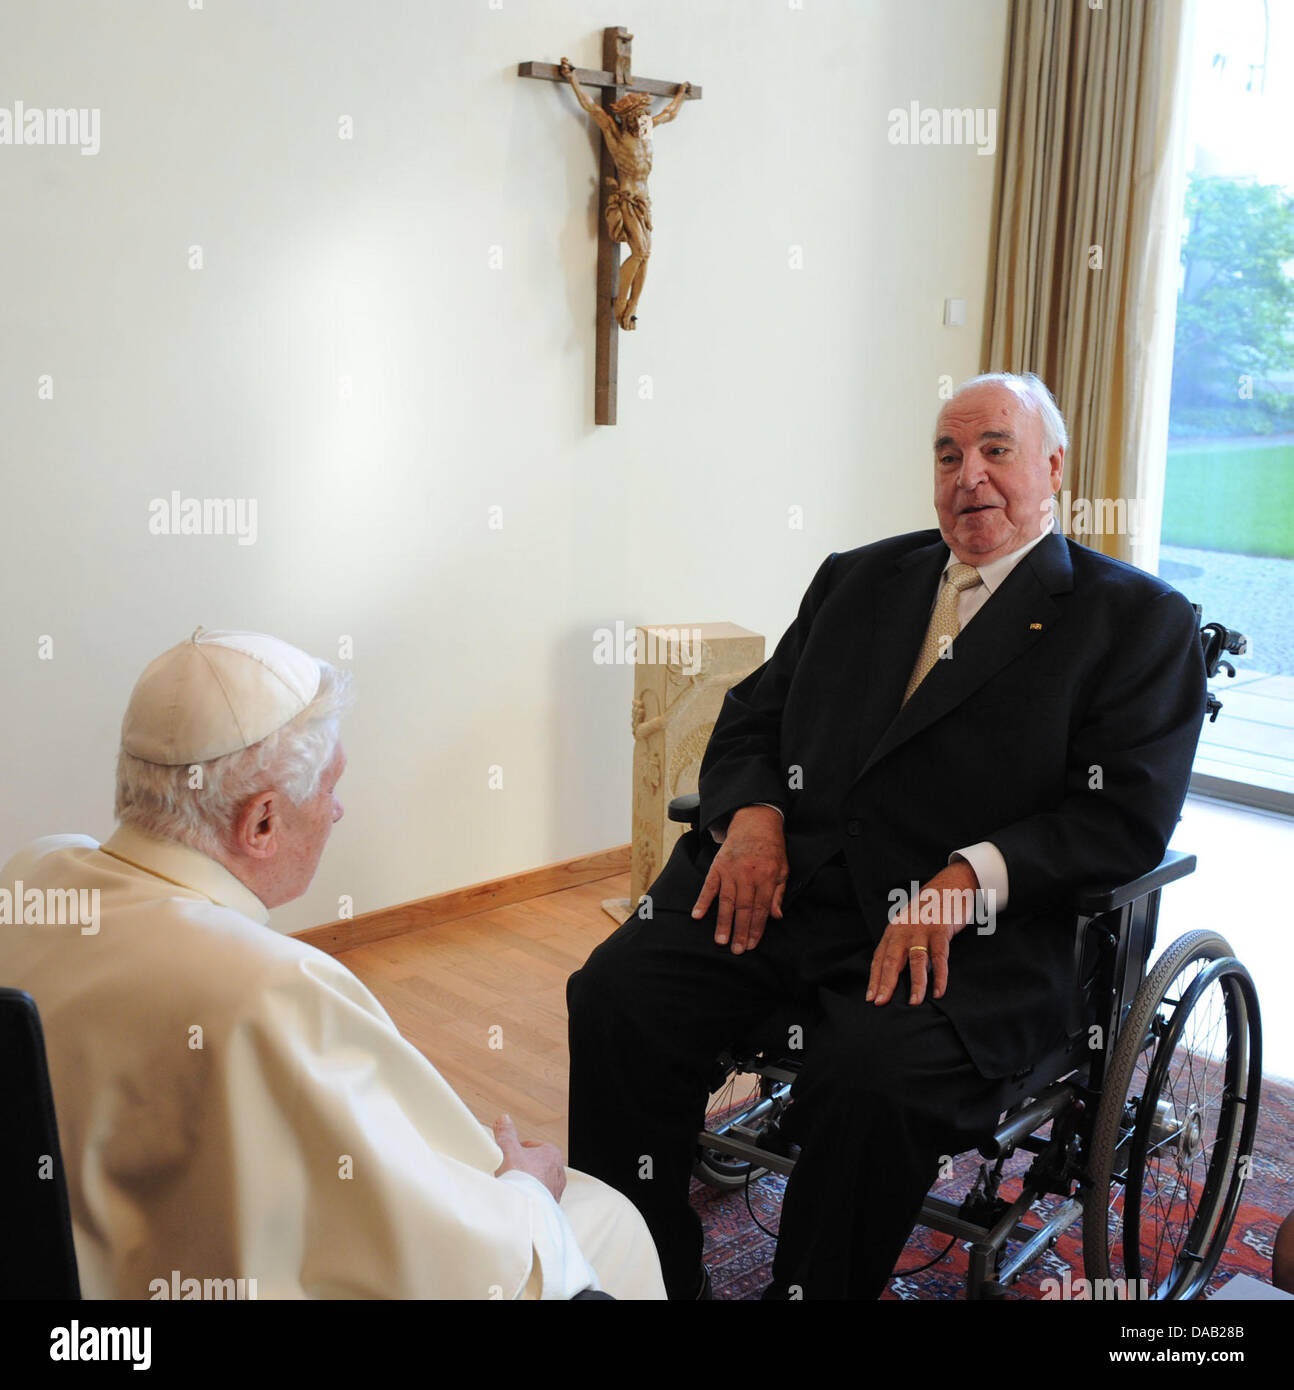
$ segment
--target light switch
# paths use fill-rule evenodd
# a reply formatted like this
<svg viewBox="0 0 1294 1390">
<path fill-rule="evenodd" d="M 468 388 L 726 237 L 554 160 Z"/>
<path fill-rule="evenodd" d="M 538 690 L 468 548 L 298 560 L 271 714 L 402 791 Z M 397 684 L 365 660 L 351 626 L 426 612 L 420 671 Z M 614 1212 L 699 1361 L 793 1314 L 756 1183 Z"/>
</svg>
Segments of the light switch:
<svg viewBox="0 0 1294 1390">
<path fill-rule="evenodd" d="M 965 299 L 949 298 L 945 300 L 944 313 L 944 326 L 964 326 L 966 321 L 966 303 Z"/>
</svg>

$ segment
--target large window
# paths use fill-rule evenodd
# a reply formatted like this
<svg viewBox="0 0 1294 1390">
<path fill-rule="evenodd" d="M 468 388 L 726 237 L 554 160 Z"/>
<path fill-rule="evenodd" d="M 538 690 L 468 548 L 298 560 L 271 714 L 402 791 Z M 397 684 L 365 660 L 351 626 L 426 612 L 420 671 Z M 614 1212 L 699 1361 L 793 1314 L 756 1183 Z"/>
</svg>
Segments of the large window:
<svg viewBox="0 0 1294 1390">
<path fill-rule="evenodd" d="M 1206 726 L 1196 767 L 1198 786 L 1243 800 L 1294 810 L 1294 4 L 1246 0 L 1199 0 L 1188 128 L 1188 182 L 1182 242 L 1160 566 L 1160 574 L 1204 607 L 1205 619 L 1221 621 L 1249 635 L 1251 653 L 1237 664 L 1238 678 L 1215 683 L 1227 709 L 1215 726 Z"/>
</svg>

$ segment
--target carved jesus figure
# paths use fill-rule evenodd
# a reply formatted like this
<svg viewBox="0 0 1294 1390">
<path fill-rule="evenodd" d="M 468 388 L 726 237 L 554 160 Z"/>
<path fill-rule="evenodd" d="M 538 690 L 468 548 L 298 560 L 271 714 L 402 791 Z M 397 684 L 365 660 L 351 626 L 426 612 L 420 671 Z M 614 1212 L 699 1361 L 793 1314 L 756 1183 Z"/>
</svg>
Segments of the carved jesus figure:
<svg viewBox="0 0 1294 1390">
<path fill-rule="evenodd" d="M 606 205 L 607 228 L 612 240 L 628 243 L 631 253 L 620 268 L 620 290 L 612 313 L 623 330 L 636 328 L 636 309 L 645 278 L 651 247 L 651 207 L 647 181 L 652 167 L 652 134 L 654 126 L 672 121 L 692 85 L 687 82 L 680 85 L 668 106 L 653 118 L 650 95 L 631 92 L 604 109 L 589 98 L 574 77 L 574 68 L 564 56 L 559 66 L 583 108 L 600 128 L 619 177 L 607 181 L 611 186 Z"/>
</svg>

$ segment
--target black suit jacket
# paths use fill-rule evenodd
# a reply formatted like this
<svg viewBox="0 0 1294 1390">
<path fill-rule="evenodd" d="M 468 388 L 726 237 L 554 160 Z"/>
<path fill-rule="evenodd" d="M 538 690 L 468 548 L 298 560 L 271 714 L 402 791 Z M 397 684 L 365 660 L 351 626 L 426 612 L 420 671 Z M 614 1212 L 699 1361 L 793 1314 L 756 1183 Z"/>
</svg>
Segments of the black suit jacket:
<svg viewBox="0 0 1294 1390">
<path fill-rule="evenodd" d="M 1009 874 L 1008 901 L 989 934 L 969 925 L 952 941 L 948 990 L 936 1006 L 950 1017 L 980 1070 L 987 1076 L 1009 1076 L 1033 1062 L 1063 1034 L 1073 991 L 1073 893 L 1082 886 L 1122 882 L 1157 865 L 1181 811 L 1204 712 L 1205 682 L 1197 619 L 1185 597 L 1159 580 L 1052 533 L 1021 560 L 902 709 L 901 699 L 922 642 L 948 549 L 933 529 L 830 555 L 811 583 L 795 621 L 766 663 L 728 693 L 699 775 L 702 828 L 724 823 L 738 807 L 770 802 L 785 812 L 789 863 L 788 909 L 819 865 L 844 851 L 860 908 L 860 949 L 869 952 L 887 925 L 891 890 L 928 881 L 958 848 L 988 839 L 1003 853 Z M 703 874 L 711 856 L 706 845 L 695 865 Z"/>
</svg>

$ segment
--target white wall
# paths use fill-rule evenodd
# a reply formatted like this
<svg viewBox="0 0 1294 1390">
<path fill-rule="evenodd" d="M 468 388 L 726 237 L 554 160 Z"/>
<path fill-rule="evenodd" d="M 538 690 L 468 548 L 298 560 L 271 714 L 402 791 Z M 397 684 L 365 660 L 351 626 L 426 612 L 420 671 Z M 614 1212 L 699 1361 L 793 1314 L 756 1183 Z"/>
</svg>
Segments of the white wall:
<svg viewBox="0 0 1294 1390">
<path fill-rule="evenodd" d="M 331 919 L 343 893 L 362 911 L 624 842 L 628 837 L 630 668 L 593 665 L 594 628 L 731 619 L 777 639 L 826 553 L 932 523 L 927 446 L 942 373 L 959 380 L 978 369 L 995 161 L 968 148 L 891 146 L 887 112 L 906 105 L 996 107 L 1005 43 L 1006 0 L 617 0 L 367 0 L 209 0 L 195 13 L 182 1 L 12 0 L 0 15 L 0 106 L 100 108 L 100 151 L 0 145 L 0 451 L 5 495 L 0 616 L 0 859 L 24 840 L 56 830 L 108 834 L 117 727 L 131 685 L 148 660 L 201 625 L 265 629 L 329 658 L 349 633 L 360 700 L 347 726 L 346 810 L 309 896 L 275 914 L 282 930 Z M 654 252 L 636 333 L 621 336 L 619 427 L 592 426 L 596 142 L 570 91 L 515 76 L 524 58 L 600 66 L 602 24 L 630 27 L 637 71 L 704 87 L 657 139 Z M 258 538 L 149 535 L 148 502 L 171 494 L 256 499 Z M 945 295 L 968 299 L 966 328 L 940 326 Z M 505 789 L 487 790 L 487 767 L 498 763 Z M 503 531 L 487 529 L 489 506 L 503 507 Z M 337 138 L 341 115 L 354 117 L 354 140 Z"/>
</svg>

